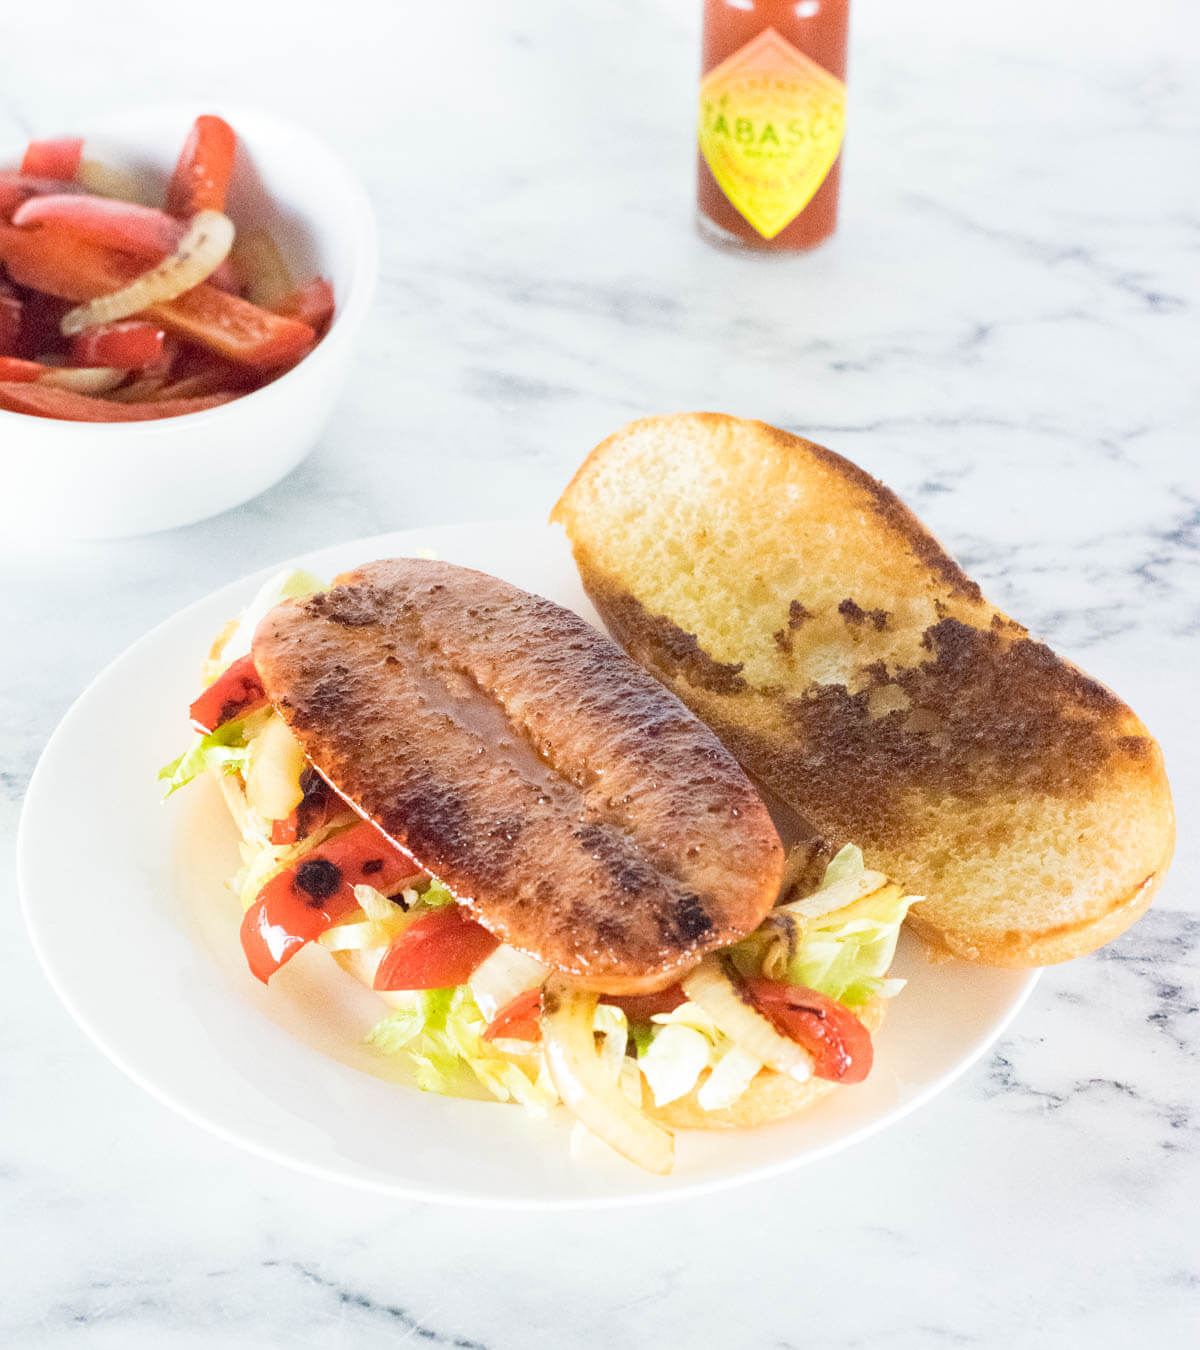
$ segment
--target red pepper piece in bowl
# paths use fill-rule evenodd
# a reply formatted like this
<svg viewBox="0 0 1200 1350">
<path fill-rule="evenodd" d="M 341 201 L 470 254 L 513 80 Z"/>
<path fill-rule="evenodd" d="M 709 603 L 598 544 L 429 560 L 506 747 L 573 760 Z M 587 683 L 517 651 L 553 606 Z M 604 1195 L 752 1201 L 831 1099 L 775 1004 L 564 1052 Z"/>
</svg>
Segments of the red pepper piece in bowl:
<svg viewBox="0 0 1200 1350">
<path fill-rule="evenodd" d="M 151 366 L 163 356 L 165 344 L 165 331 L 156 324 L 141 320 L 127 320 L 94 326 L 71 339 L 69 352 L 72 362 L 78 366 L 109 367 L 134 370 Z"/>
<path fill-rule="evenodd" d="M 21 174 L 51 179 L 70 180 L 74 178 L 81 162 L 83 142 L 82 138 L 69 137 L 31 141 L 27 146 L 21 165 Z"/>
<path fill-rule="evenodd" d="M 223 119 L 210 115 L 202 115 L 196 119 L 179 158 L 167 195 L 167 211 L 174 215 L 189 216 L 204 208 L 223 212 L 232 172 L 237 143 L 234 131 Z"/>
</svg>

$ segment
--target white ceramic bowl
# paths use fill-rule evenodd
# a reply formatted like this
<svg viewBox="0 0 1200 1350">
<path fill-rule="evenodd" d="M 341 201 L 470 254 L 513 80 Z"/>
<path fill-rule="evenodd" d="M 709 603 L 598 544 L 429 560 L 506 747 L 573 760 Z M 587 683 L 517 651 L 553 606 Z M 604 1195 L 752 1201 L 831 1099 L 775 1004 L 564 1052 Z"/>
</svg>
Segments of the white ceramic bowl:
<svg viewBox="0 0 1200 1350">
<path fill-rule="evenodd" d="M 240 228 L 268 227 L 299 284 L 318 273 L 332 281 L 337 309 L 329 331 L 313 352 L 291 371 L 261 389 L 212 410 L 144 423 L 98 424 L 57 421 L 0 410 L 0 460 L 3 466 L 0 523 L 5 538 L 33 533 L 53 537 L 119 537 L 174 527 L 202 519 L 244 502 L 276 483 L 302 459 L 319 437 L 344 382 L 352 349 L 370 304 L 378 271 L 377 233 L 371 205 L 358 179 L 325 147 L 300 127 L 260 110 L 207 104 L 136 109 L 91 119 L 74 131 L 86 138 L 84 156 L 132 170 L 156 194 L 162 194 L 192 121 L 198 113 L 215 112 L 227 119 L 238 134 L 240 149 L 227 211 Z M 18 163 L 23 146 L 0 147 L 0 166 Z"/>
</svg>

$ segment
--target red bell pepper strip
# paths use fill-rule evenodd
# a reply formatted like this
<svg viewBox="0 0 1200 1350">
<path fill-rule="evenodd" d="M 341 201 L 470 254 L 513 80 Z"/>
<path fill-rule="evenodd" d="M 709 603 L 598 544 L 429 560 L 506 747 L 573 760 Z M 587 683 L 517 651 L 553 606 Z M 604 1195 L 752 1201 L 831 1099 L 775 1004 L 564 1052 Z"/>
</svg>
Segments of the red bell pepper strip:
<svg viewBox="0 0 1200 1350">
<path fill-rule="evenodd" d="M 67 194 L 52 193 L 28 197 L 14 212 L 11 224 L 20 227 L 46 223 L 57 225 L 88 241 L 148 257 L 170 254 L 186 230 L 185 223 L 163 211 L 135 203 L 83 193 Z"/>
<path fill-rule="evenodd" d="M 264 982 L 307 943 L 354 912 L 358 905 L 353 886 L 364 883 L 384 891 L 421 872 L 410 855 L 384 836 L 372 823 L 364 821 L 318 845 L 266 883 L 246 913 L 241 926 L 241 942 L 252 973 Z"/>
<path fill-rule="evenodd" d="M 540 1012 L 541 1014 L 541 988 L 523 992 L 500 1008 L 482 1035 L 486 1041 L 501 1038 L 534 1041 L 541 1040 Z M 600 1002 L 622 1009 L 630 1022 L 648 1022 L 656 1014 L 672 1012 L 686 1001 L 686 996 L 677 982 L 664 991 L 642 995 L 602 995 Z"/>
<path fill-rule="evenodd" d="M 38 177 L 68 180 L 73 179 L 78 171 L 82 156 L 83 138 L 58 138 L 32 141 L 27 146 L 21 165 L 21 173 Z"/>
<path fill-rule="evenodd" d="M 450 905 L 432 911 L 416 920 L 395 939 L 380 963 L 372 986 L 378 991 L 415 990 L 453 987 L 465 983 L 477 967 L 500 945 L 499 940 L 471 918 L 458 905 Z"/>
<path fill-rule="evenodd" d="M 121 369 L 142 369 L 152 365 L 164 355 L 165 333 L 161 327 L 143 320 L 126 320 L 99 325 L 86 330 L 72 339 L 69 350 L 70 358 L 74 364 L 87 367 L 113 367 Z"/>
<path fill-rule="evenodd" d="M 4 283 L 0 280 L 0 355 L 9 356 L 17 354 L 20 349 L 23 325 L 23 304 L 19 297 Z"/>
<path fill-rule="evenodd" d="M 239 364 L 260 368 L 280 366 L 300 358 L 315 344 L 316 334 L 307 324 L 277 315 L 204 283 L 173 300 L 150 306 L 145 313 L 169 331 L 210 349 Z M 145 270 L 141 262 L 117 251 L 89 243 L 56 226 L 44 225 L 22 229 L 0 225 L 0 256 L 13 280 L 25 286 L 73 301 L 86 301 L 121 288 Z"/>
<path fill-rule="evenodd" d="M 294 810 L 285 820 L 276 820 L 272 822 L 270 842 L 274 846 L 286 846 L 298 842 L 298 816 Z"/>
<path fill-rule="evenodd" d="M 150 402 L 126 403 L 103 399 L 60 388 L 31 383 L 0 381 L 0 409 L 52 419 L 86 422 L 135 422 L 174 417 L 207 410 L 223 405 L 237 396 L 233 393 L 216 394 L 198 398 L 179 398 Z"/>
<path fill-rule="evenodd" d="M 540 1019 L 542 1008 L 542 988 L 523 991 L 500 1008 L 483 1033 L 483 1040 L 509 1039 L 536 1042 L 541 1040 L 542 1034 Z"/>
<path fill-rule="evenodd" d="M 204 346 L 238 364 L 261 369 L 295 363 L 315 346 L 316 336 L 312 329 L 299 321 L 276 315 L 206 283 L 199 286 L 172 301 L 150 307 L 148 314 L 177 335 Z"/>
<path fill-rule="evenodd" d="M 859 1083 L 867 1077 L 873 1062 L 873 1047 L 869 1031 L 853 1013 L 842 1004 L 818 991 L 762 978 L 746 981 L 746 989 L 752 1001 L 782 1034 L 804 1046 L 814 1058 L 814 1073 L 817 1077 L 846 1084 Z"/>
<path fill-rule="evenodd" d="M 649 1022 L 654 1015 L 672 1012 L 687 1000 L 680 984 L 676 983 L 662 991 L 640 995 L 602 995 L 600 1002 L 622 1008 L 630 1022 Z"/>
<path fill-rule="evenodd" d="M 325 278 L 317 277 L 302 287 L 292 292 L 271 306 L 273 312 L 300 320 L 316 330 L 320 330 L 332 318 L 335 306 L 333 288 Z"/>
<path fill-rule="evenodd" d="M 81 193 L 71 194 L 54 193 L 29 197 L 12 212 L 11 224 L 20 228 L 40 224 L 53 225 L 85 241 L 111 248 L 156 262 L 175 251 L 187 228 L 185 222 L 163 211 L 136 203 Z M 209 278 L 210 283 L 231 291 L 238 290 L 238 280 L 227 258 Z"/>
<path fill-rule="evenodd" d="M 167 194 L 167 211 L 175 215 L 189 216 L 203 209 L 223 211 L 232 171 L 237 141 L 233 129 L 221 118 L 211 115 L 202 115 L 194 122 L 177 163 Z"/>
<path fill-rule="evenodd" d="M 12 382 L 29 383 L 35 381 L 47 372 L 48 368 L 40 363 L 10 356 L 0 356 L 0 382 Z"/>
<path fill-rule="evenodd" d="M 214 731 L 217 727 L 265 706 L 269 701 L 253 661 L 252 654 L 248 653 L 230 664 L 190 705 L 189 714 L 193 722 L 205 732 Z"/>
</svg>

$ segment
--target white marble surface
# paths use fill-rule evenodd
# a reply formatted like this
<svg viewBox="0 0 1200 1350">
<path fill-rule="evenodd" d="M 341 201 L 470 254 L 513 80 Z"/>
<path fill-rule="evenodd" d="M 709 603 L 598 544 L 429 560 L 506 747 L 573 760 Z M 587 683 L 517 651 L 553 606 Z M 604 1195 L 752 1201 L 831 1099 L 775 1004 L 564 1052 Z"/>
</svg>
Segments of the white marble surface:
<svg viewBox="0 0 1200 1350">
<path fill-rule="evenodd" d="M 693 236 L 690 201 L 696 0 L 570 5 L 544 0 L 414 6 L 356 0 L 320 9 L 217 0 L 183 16 L 157 5 L 19 6 L 0 0 L 0 134 L 86 129 L 89 110 L 133 84 L 146 98 L 253 99 L 319 125 L 363 173 L 381 215 L 385 274 L 360 365 L 322 446 L 289 480 L 238 512 L 172 534 L 103 545 L 55 541 L 1 556 L 5 646 L 0 697 L 4 971 L 0 1007 L 0 1343 L 17 1347 L 451 1346 L 505 1350 L 581 1347 L 1038 1347 L 1193 1343 L 1200 1310 L 1196 841 L 1200 756 L 1193 699 L 1200 642 L 1200 465 L 1197 455 L 1199 16 L 1188 0 L 1021 0 L 1002 6 L 857 0 L 843 227 L 833 244 L 808 259 L 766 262 L 714 253 Z M 203 1134 L 148 1099 L 95 1053 L 51 994 L 26 947 L 8 865 L 23 786 L 55 721 L 95 671 L 150 625 L 218 584 L 294 551 L 406 524 L 543 513 L 585 450 L 631 415 L 699 406 L 759 416 L 827 441 L 900 489 L 1000 603 L 1123 692 L 1165 744 L 1181 818 L 1175 870 L 1149 917 L 1099 956 L 1049 971 L 997 1054 L 896 1130 L 783 1181 L 631 1215 L 504 1216 L 403 1205 L 285 1173 Z M 64 821 L 63 884 L 87 886 L 87 858 L 73 858 Z"/>
</svg>

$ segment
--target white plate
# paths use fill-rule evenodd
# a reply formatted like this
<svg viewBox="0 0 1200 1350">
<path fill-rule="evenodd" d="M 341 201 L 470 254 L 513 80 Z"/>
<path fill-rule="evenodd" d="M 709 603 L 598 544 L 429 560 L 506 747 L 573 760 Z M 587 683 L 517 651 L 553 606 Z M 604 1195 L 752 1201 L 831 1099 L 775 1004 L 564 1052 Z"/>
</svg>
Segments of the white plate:
<svg viewBox="0 0 1200 1350">
<path fill-rule="evenodd" d="M 537 1123 L 518 1107 L 425 1095 L 398 1081 L 396 1065 L 361 1045 L 382 1006 L 317 948 L 306 949 L 265 988 L 245 969 L 238 936 L 240 906 L 222 884 L 236 866 L 235 834 L 214 783 L 201 781 L 162 805 L 154 774 L 189 742 L 187 706 L 196 691 L 199 666 L 214 636 L 274 568 L 215 592 L 154 629 L 105 670 L 67 713 L 41 757 L 26 798 L 17 845 L 20 885 L 29 931 L 50 980 L 77 1021 L 111 1059 L 146 1090 L 199 1125 L 262 1155 L 326 1178 L 411 1198 L 466 1204 L 547 1208 L 635 1203 L 695 1193 L 775 1173 L 823 1157 L 892 1123 L 948 1085 L 993 1043 L 1029 995 L 1037 973 L 926 962 L 916 941 L 902 940 L 895 970 L 910 979 L 877 1038 L 876 1066 L 866 1084 L 843 1090 L 790 1121 L 749 1131 L 680 1133 L 676 1171 L 666 1179 L 643 1174 L 614 1156 L 571 1158 L 567 1116 Z M 458 526 L 392 534 L 326 549 L 297 560 L 323 577 L 366 560 L 432 549 L 441 558 L 483 569 L 564 603 L 595 622 L 561 534 L 539 523 Z M 88 861 L 87 887 L 64 887 L 59 862 L 62 820 L 72 820 L 72 854 Z"/>
</svg>

